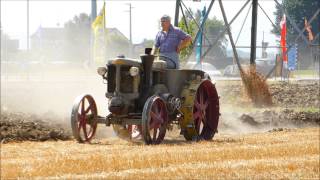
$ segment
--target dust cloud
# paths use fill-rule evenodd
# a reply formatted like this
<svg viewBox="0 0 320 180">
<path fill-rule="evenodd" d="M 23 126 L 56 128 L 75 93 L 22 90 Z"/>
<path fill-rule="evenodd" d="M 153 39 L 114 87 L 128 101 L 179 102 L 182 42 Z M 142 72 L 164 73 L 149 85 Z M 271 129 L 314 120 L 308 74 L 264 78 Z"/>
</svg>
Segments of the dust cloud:
<svg viewBox="0 0 320 180">
<path fill-rule="evenodd" d="M 98 111 L 105 115 L 107 100 L 104 95 L 106 90 L 106 85 L 102 83 L 102 78 L 92 69 L 73 68 L 64 65 L 57 68 L 60 70 L 54 70 L 49 68 L 39 69 L 40 72 L 22 72 L 14 69 L 9 73 L 1 71 L 1 111 L 17 112 L 30 113 L 40 115 L 49 115 L 49 114 L 63 118 L 70 117 L 74 99 L 79 95 L 84 94 L 91 94 L 95 99 L 98 107 Z"/>
<path fill-rule="evenodd" d="M 97 67 L 104 66 L 108 60 L 112 59 L 119 55 L 123 55 L 129 57 L 129 52 L 128 47 L 120 44 L 113 46 L 107 46 L 105 53 L 106 58 L 100 58 L 101 62 L 89 63 L 90 48 L 90 44 L 83 45 L 73 45 L 70 40 L 66 40 L 65 46 L 59 46 L 49 47 L 44 45 L 41 47 L 32 46 L 29 51 L 21 50 L 11 53 L 1 54 L 1 121 L 7 120 L 23 124 L 27 122 L 42 121 L 42 125 L 49 128 L 54 127 L 52 123 L 63 127 L 64 130 L 71 133 L 71 112 L 76 98 L 81 95 L 88 94 L 92 95 L 96 102 L 99 116 L 105 116 L 109 113 L 107 105 L 108 101 L 105 95 L 107 87 L 101 76 L 97 74 Z M 98 126 L 97 137 L 113 136 L 111 128 L 102 124 Z M 69 51 L 74 46 L 76 51 Z M 139 55 L 131 55 L 135 58 Z M 0 51 L 3 52 L 3 47 Z"/>
</svg>

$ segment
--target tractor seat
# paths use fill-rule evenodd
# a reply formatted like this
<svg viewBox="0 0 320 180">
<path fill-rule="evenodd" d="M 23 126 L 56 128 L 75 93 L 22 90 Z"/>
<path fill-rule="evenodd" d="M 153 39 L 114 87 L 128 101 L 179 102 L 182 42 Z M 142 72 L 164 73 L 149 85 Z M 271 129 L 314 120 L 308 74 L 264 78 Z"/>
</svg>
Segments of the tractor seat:
<svg viewBox="0 0 320 180">
<path fill-rule="evenodd" d="M 153 66 L 152 64 L 153 69 L 158 69 L 163 70 L 161 69 L 166 69 L 167 65 L 166 61 L 160 60 L 156 60 L 153 62 Z"/>
</svg>

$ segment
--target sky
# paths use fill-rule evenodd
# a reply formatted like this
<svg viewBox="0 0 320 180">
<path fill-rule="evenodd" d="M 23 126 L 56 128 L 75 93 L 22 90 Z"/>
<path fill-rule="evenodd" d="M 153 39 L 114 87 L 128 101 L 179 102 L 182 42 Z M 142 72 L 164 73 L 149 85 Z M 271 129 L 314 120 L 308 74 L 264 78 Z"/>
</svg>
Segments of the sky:
<svg viewBox="0 0 320 180">
<path fill-rule="evenodd" d="M 133 43 L 139 43 L 146 39 L 154 39 L 160 27 L 159 22 L 159 18 L 164 14 L 169 14 L 174 20 L 175 6 L 175 0 L 133 0 L 129 1 L 117 0 L 105 0 L 106 4 L 106 28 L 118 28 L 125 36 L 129 38 L 129 2 L 132 6 L 132 37 Z M 83 12 L 89 14 L 91 10 L 91 0 L 57 0 L 53 1 L 47 0 L 29 0 L 29 34 L 31 35 L 36 32 L 37 28 L 42 27 L 63 27 L 64 23 Z M 1 23 L 3 31 L 12 38 L 20 40 L 20 49 L 26 48 L 27 30 L 27 0 L 1 0 Z M 263 34 L 265 40 L 271 45 L 276 45 L 277 37 L 271 33 L 272 24 L 258 7 L 257 45 L 261 45 Z M 229 22 L 247 0 L 223 0 L 224 6 Z M 250 46 L 251 20 L 251 10 L 248 17 L 241 34 L 237 45 L 242 46 Z M 236 39 L 249 7 L 248 5 L 232 25 L 232 30 L 233 38 Z M 274 21 L 275 4 L 273 0 L 259 0 L 260 5 L 262 6 L 270 18 Z M 206 5 L 207 9 L 211 1 L 207 0 L 203 0 L 200 2 L 194 2 L 190 0 L 183 0 L 186 6 L 194 10 L 201 9 Z M 222 21 L 222 17 L 218 1 L 216 0 L 210 13 L 209 17 L 215 16 Z M 97 13 L 99 13 L 104 1 L 102 0 L 97 0 Z M 231 49 L 230 44 L 227 49 Z M 242 49 L 248 51 L 251 49 Z"/>
</svg>

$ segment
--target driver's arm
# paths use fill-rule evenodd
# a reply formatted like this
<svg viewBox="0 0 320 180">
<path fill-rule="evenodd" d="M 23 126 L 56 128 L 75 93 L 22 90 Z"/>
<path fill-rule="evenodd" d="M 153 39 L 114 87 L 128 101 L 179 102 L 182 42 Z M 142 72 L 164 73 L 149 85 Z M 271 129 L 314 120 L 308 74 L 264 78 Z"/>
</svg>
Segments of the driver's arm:
<svg viewBox="0 0 320 180">
<path fill-rule="evenodd" d="M 183 49 L 190 45 L 192 41 L 192 40 L 191 36 L 187 36 L 184 40 L 182 40 L 177 48 L 177 53 L 178 53 Z"/>
<path fill-rule="evenodd" d="M 151 55 L 158 55 L 159 53 L 159 48 L 158 48 L 154 45 L 151 52 Z"/>
<path fill-rule="evenodd" d="M 159 53 L 160 45 L 160 41 L 159 32 L 156 36 L 154 45 L 153 46 L 151 53 L 151 55 L 159 55 L 160 51 Z"/>
</svg>

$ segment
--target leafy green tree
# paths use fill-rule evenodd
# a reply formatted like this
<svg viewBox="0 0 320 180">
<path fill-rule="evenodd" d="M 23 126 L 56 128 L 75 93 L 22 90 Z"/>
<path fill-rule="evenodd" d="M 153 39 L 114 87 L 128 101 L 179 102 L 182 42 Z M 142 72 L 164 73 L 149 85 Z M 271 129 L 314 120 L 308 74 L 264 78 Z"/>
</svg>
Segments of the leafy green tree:
<svg viewBox="0 0 320 180">
<path fill-rule="evenodd" d="M 288 13 L 288 14 L 298 26 L 298 27 L 301 31 L 304 27 L 304 19 L 305 17 L 308 21 L 320 7 L 320 2 L 318 1 L 302 0 L 282 0 L 282 4 L 284 8 Z M 287 17 L 287 39 L 292 42 L 296 37 L 299 33 L 296 31 L 291 23 Z M 275 21 L 275 25 L 279 26 L 282 17 L 284 13 L 281 7 L 277 5 L 276 6 L 276 10 L 274 13 L 275 17 L 276 17 Z M 317 17 L 311 24 L 314 35 L 315 34 L 319 33 L 320 24 L 319 13 Z M 276 34 L 276 35 L 280 35 L 279 29 L 278 28 L 274 28 L 272 32 Z"/>
<path fill-rule="evenodd" d="M 195 20 L 191 17 L 194 16 L 194 13 L 190 8 L 189 11 L 191 14 L 186 13 L 185 16 L 185 21 L 182 16 L 178 24 L 178 25 L 183 31 L 188 33 L 192 37 L 192 41 L 195 38 L 196 34 L 197 27 L 196 22 L 199 22 L 199 20 L 193 21 Z M 185 61 L 186 61 L 188 57 L 192 54 L 193 50 L 192 46 L 190 46 L 184 49 L 180 52 L 180 61 L 184 62 Z"/>
<path fill-rule="evenodd" d="M 211 18 L 208 18 L 205 23 L 204 29 L 204 33 L 205 35 L 203 38 L 203 43 L 204 47 L 202 48 L 204 53 L 208 47 L 209 43 L 208 40 L 209 40 L 211 44 L 218 38 L 219 38 L 217 43 L 215 47 L 207 54 L 207 60 L 211 59 L 210 60 L 218 58 L 225 58 L 226 56 L 226 46 L 227 40 L 225 36 L 225 35 L 221 37 L 218 37 L 219 33 L 224 29 L 224 22 L 219 20 L 215 17 Z M 183 18 L 180 19 L 179 23 L 179 27 L 183 30 L 188 33 L 192 36 L 192 39 L 195 39 L 196 34 L 198 30 L 198 25 L 200 26 L 201 11 L 199 10 L 198 10 L 194 13 L 190 8 L 191 15 L 187 13 L 186 16 L 186 20 L 188 23 L 188 29 Z M 191 47 L 184 49 L 180 54 L 180 59 L 184 62 L 188 56 L 195 51 Z M 190 16 L 194 16 L 194 19 Z"/>
<path fill-rule="evenodd" d="M 211 43 L 212 43 L 218 38 L 217 44 L 208 55 L 214 58 L 221 58 L 226 57 L 226 42 L 227 44 L 226 33 L 224 36 L 220 37 L 217 36 L 224 30 L 224 23 L 216 18 L 217 17 L 212 17 L 214 18 L 210 19 L 206 22 L 205 31 L 206 34 Z"/>
<path fill-rule="evenodd" d="M 304 21 L 305 17 L 308 20 L 313 17 L 314 13 L 319 9 L 320 5 L 320 1 L 302 0 L 282 0 L 282 4 L 284 9 L 286 10 L 288 14 L 297 25 L 301 31 L 305 26 Z M 286 24 L 287 26 L 287 44 L 294 44 L 294 43 L 298 44 L 298 58 L 300 62 L 300 68 L 304 68 L 303 69 L 311 67 L 315 58 L 315 52 L 320 52 L 317 50 L 313 50 L 318 48 L 317 46 L 311 47 L 305 43 L 305 41 L 300 37 L 296 42 L 295 40 L 300 32 L 296 31 L 291 23 L 287 18 Z M 272 32 L 277 35 L 280 36 L 279 28 L 279 24 L 284 13 L 280 6 L 276 5 L 276 10 L 273 14 L 276 16 L 275 23 L 278 27 L 273 29 Z M 320 18 L 319 13 L 314 21 L 310 24 L 314 37 L 319 34 L 320 26 Z M 311 43 L 319 44 L 319 37 Z M 304 32 L 304 36 L 307 37 L 307 32 Z"/>
</svg>

